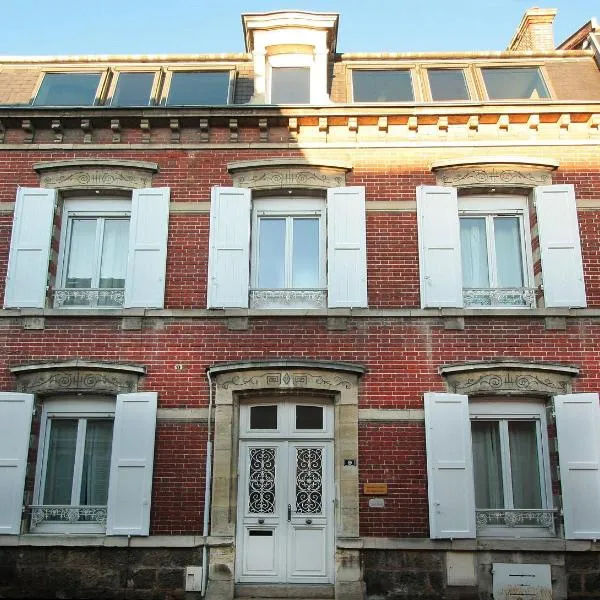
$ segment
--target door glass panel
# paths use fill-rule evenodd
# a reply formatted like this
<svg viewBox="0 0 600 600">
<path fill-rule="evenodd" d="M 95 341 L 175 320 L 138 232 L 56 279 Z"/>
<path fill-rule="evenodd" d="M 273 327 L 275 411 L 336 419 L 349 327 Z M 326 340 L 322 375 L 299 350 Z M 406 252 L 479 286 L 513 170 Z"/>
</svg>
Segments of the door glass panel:
<svg viewBox="0 0 600 600">
<path fill-rule="evenodd" d="M 248 511 L 251 513 L 266 514 L 275 512 L 275 488 L 276 468 L 275 464 L 276 456 L 276 448 L 251 448 L 249 456 L 248 504 Z"/>
<path fill-rule="evenodd" d="M 541 496 L 541 489 L 539 473 L 539 459 L 538 455 L 536 423 L 532 421 L 510 421 L 508 425 L 510 453 L 510 458 L 514 508 L 523 509 L 542 509 Z"/>
<path fill-rule="evenodd" d="M 318 287 L 319 283 L 319 219 L 313 218 L 297 218 L 293 220 L 293 242 L 292 287 L 297 288 L 309 288 Z"/>
<path fill-rule="evenodd" d="M 498 422 L 484 421 L 472 421 L 471 427 L 472 431 L 473 459 L 475 490 L 475 499 L 476 507 L 481 509 L 504 508 L 504 498 L 502 474 L 502 463 L 500 443 L 499 426 Z"/>
<path fill-rule="evenodd" d="M 311 429 L 323 430 L 323 408 L 320 406 L 316 406 L 296 405 L 296 430 Z"/>
<path fill-rule="evenodd" d="M 280 289 L 285 287 L 285 255 L 286 219 L 272 219 L 260 219 L 259 242 L 258 288 Z"/>
<path fill-rule="evenodd" d="M 107 505 L 112 440 L 113 424 L 112 420 L 88 420 L 87 424 L 80 498 L 80 505 Z"/>
<path fill-rule="evenodd" d="M 43 504 L 48 505 L 71 505 L 71 500 L 78 425 L 78 420 L 54 419 L 50 421 L 51 427 L 46 468 Z"/>
<path fill-rule="evenodd" d="M 257 429 L 262 430 L 264 429 L 277 430 L 277 405 L 261 405 L 259 406 L 254 406 L 250 408 L 250 429 Z"/>
<path fill-rule="evenodd" d="M 323 488 L 322 489 L 323 473 L 323 452 L 322 448 L 296 448 L 296 512 L 304 514 L 317 514 L 322 512 Z"/>
</svg>

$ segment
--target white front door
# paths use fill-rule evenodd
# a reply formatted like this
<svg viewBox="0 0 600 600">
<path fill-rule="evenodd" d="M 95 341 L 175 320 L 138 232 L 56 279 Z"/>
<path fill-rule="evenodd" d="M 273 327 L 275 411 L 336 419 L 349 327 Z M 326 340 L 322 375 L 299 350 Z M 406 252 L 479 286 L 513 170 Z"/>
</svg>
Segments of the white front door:
<svg viewBox="0 0 600 600">
<path fill-rule="evenodd" d="M 281 430 L 268 438 L 242 440 L 240 444 L 237 553 L 237 580 L 241 582 L 288 583 L 333 583 L 334 538 L 333 521 L 334 514 L 333 441 L 321 439 L 289 439 L 290 432 Z M 295 412 L 296 404 L 277 404 L 279 412 Z M 288 439 L 280 439 L 285 432 Z"/>
</svg>

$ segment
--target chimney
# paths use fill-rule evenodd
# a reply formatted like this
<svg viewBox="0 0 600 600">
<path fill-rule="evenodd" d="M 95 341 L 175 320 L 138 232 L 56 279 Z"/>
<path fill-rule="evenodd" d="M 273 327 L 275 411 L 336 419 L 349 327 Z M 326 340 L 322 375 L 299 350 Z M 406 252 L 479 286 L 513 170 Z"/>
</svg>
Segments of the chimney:
<svg viewBox="0 0 600 600">
<path fill-rule="evenodd" d="M 508 46 L 507 50 L 524 51 L 548 51 L 555 50 L 553 34 L 553 22 L 557 13 L 557 9 L 546 9 L 534 7 L 526 11 L 517 30 Z"/>
</svg>

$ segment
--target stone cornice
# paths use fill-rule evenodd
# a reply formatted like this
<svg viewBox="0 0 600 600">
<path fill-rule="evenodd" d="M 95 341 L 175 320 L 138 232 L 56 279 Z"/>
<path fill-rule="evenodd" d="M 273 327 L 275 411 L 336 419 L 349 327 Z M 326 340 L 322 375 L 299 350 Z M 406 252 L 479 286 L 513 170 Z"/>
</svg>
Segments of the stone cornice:
<svg viewBox="0 0 600 600">
<path fill-rule="evenodd" d="M 366 372 L 366 368 L 361 365 L 354 363 L 348 363 L 336 361 L 319 361 L 300 359 L 289 359 L 285 360 L 265 360 L 233 362 L 216 365 L 206 370 L 212 376 L 241 371 L 256 370 L 296 370 L 300 369 L 307 370 L 319 370 L 341 372 L 361 376 Z"/>
</svg>

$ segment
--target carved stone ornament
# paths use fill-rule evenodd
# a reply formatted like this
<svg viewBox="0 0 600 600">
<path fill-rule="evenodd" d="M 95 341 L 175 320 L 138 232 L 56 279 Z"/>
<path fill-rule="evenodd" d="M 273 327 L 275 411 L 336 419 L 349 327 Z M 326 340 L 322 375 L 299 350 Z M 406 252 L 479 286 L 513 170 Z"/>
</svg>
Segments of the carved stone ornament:
<svg viewBox="0 0 600 600">
<path fill-rule="evenodd" d="M 519 168 L 506 165 L 487 165 L 481 166 L 454 168 L 448 168 L 436 170 L 436 185 L 465 188 L 472 187 L 521 187 L 528 188 L 552 184 L 552 177 L 549 171 L 536 168 Z"/>
<path fill-rule="evenodd" d="M 572 388 L 572 378 L 579 373 L 577 368 L 557 365 L 527 365 L 515 363 L 507 364 L 498 363 L 487 365 L 480 363 L 472 366 L 466 365 L 460 366 L 440 367 L 440 373 L 445 377 L 450 392 L 469 395 L 540 395 L 549 396 L 570 393 Z"/>
<path fill-rule="evenodd" d="M 221 381 L 220 385 L 224 389 L 239 387 L 248 388 L 248 387 L 263 388 L 279 388 L 283 387 L 296 388 L 309 388 L 313 387 L 326 388 L 339 388 L 350 389 L 356 384 L 352 381 L 337 374 L 316 374 L 305 372 L 292 372 L 286 371 L 276 372 L 271 371 L 258 374 L 244 374 L 234 375 Z"/>
<path fill-rule="evenodd" d="M 233 174 L 233 183 L 234 187 L 250 188 L 255 190 L 289 188 L 296 188 L 325 189 L 333 187 L 341 187 L 345 185 L 345 173 L 340 171 L 322 168 L 296 167 L 280 168 L 253 169 L 249 171 L 241 171 Z"/>
<path fill-rule="evenodd" d="M 42 173 L 40 180 L 41 187 L 49 188 L 70 189 L 100 188 L 109 189 L 133 189 L 151 187 L 152 174 L 141 170 L 106 168 L 81 168 L 71 169 L 67 168 L 58 172 L 50 173 Z"/>
<path fill-rule="evenodd" d="M 27 393 L 47 394 L 52 393 L 105 393 L 112 394 L 136 392 L 139 378 L 145 373 L 145 368 L 126 365 L 113 365 L 94 363 L 85 364 L 81 361 L 71 361 L 63 364 L 58 363 L 41 365 L 31 365 L 23 367 L 16 367 L 11 370 L 17 379 L 17 391 Z"/>
</svg>

